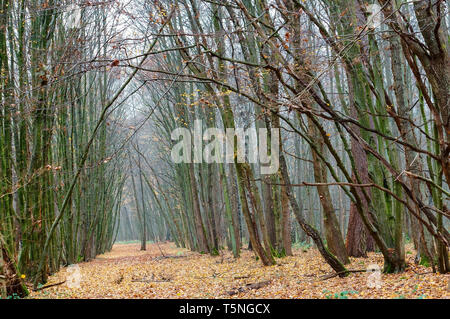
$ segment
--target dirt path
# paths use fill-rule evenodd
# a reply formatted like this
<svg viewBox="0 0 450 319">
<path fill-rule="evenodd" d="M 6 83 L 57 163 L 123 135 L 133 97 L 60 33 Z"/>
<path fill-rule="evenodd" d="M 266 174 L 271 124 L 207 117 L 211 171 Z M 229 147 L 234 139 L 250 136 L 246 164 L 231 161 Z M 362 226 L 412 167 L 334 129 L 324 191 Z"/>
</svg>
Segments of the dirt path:
<svg viewBox="0 0 450 319">
<path fill-rule="evenodd" d="M 172 243 L 159 244 L 167 258 L 162 257 L 160 250 L 156 244 L 149 244 L 146 251 L 139 251 L 140 244 L 115 244 L 111 252 L 98 256 L 95 260 L 78 264 L 80 273 L 80 287 L 69 287 L 67 283 L 40 291 L 31 293 L 31 298 L 446 298 L 450 298 L 450 293 L 447 289 L 449 276 L 428 273 L 430 269 L 413 265 L 413 252 L 409 250 L 407 255 L 410 266 L 406 273 L 390 275 L 381 274 L 380 288 L 368 288 L 369 273 L 355 273 L 345 278 L 333 278 L 323 281 L 322 276 L 332 273 L 331 269 L 321 258 L 315 250 L 311 249 L 306 252 L 295 248 L 293 257 L 288 257 L 277 260 L 278 265 L 269 267 L 262 266 L 260 261 L 255 260 L 253 253 L 245 250 L 239 260 L 235 260 L 230 252 L 224 252 L 221 256 L 213 257 L 178 248 Z M 354 258 L 348 269 L 365 269 L 371 264 L 383 265 L 382 255 L 373 253 L 366 259 Z M 72 273 L 66 267 L 51 277 L 47 285 L 63 281 Z M 261 287 L 250 284 L 262 283 Z"/>
</svg>

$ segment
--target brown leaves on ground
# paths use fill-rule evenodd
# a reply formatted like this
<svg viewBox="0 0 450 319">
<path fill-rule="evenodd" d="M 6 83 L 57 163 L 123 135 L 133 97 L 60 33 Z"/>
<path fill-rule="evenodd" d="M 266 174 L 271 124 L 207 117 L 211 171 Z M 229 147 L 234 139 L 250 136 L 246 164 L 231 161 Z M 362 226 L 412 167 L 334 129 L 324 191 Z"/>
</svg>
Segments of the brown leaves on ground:
<svg viewBox="0 0 450 319">
<path fill-rule="evenodd" d="M 79 264 L 81 275 L 80 288 L 69 288 L 66 284 L 31 293 L 30 298 L 334 298 L 449 298 L 448 283 L 450 276 L 440 274 L 430 273 L 430 268 L 415 265 L 413 261 L 414 253 L 410 247 L 407 251 L 408 267 L 404 273 L 396 274 L 381 274 L 381 288 L 368 288 L 368 272 L 354 273 L 344 278 L 337 277 L 322 281 L 324 276 L 333 273 L 332 269 L 326 264 L 315 249 L 305 251 L 294 249 L 294 256 L 277 259 L 277 266 L 264 267 L 255 257 L 252 251 L 243 250 L 241 258 L 235 260 L 229 251 L 223 251 L 220 257 L 201 254 L 178 248 L 172 243 L 159 244 L 164 253 L 165 258 L 156 244 L 147 245 L 147 251 L 139 251 L 140 244 L 116 244 L 111 252 L 99 256 L 92 261 Z M 368 258 L 352 258 L 348 269 L 365 269 L 371 264 L 383 265 L 383 256 L 377 253 L 370 253 Z M 66 267 L 49 278 L 48 284 L 64 281 L 69 274 Z M 258 283 L 267 281 L 271 283 L 259 287 Z M 253 287 L 256 289 L 241 289 L 246 287 Z M 237 294 L 228 294 L 235 290 Z"/>
</svg>

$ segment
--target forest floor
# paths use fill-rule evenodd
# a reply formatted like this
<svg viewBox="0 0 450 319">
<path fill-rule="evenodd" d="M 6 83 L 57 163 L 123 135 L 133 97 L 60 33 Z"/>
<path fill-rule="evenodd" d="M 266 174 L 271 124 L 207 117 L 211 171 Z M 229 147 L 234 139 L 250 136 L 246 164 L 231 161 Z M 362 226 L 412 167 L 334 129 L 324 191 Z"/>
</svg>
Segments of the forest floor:
<svg viewBox="0 0 450 319">
<path fill-rule="evenodd" d="M 415 265 L 413 260 L 415 252 L 407 246 L 408 269 L 402 274 L 381 274 L 381 287 L 370 288 L 368 284 L 370 273 L 353 273 L 344 278 L 335 277 L 323 280 L 325 276 L 333 273 L 332 269 L 326 264 L 315 249 L 294 249 L 294 256 L 277 259 L 277 266 L 264 267 L 261 262 L 255 259 L 253 252 L 244 249 L 241 258 L 235 260 L 230 251 L 223 251 L 220 256 L 215 257 L 178 248 L 171 242 L 161 244 L 147 244 L 147 251 L 140 251 L 140 244 L 115 244 L 111 252 L 100 255 L 92 261 L 78 264 L 81 276 L 79 287 L 70 288 L 66 283 L 31 293 L 30 298 L 334 298 L 340 299 L 354 298 L 450 298 L 449 284 L 450 276 L 431 273 L 431 269 Z M 383 265 L 383 256 L 378 253 L 370 253 L 368 258 L 352 258 L 348 269 L 366 269 L 371 264 Z M 67 266 L 49 278 L 47 285 L 63 282 L 69 274 Z"/>
</svg>

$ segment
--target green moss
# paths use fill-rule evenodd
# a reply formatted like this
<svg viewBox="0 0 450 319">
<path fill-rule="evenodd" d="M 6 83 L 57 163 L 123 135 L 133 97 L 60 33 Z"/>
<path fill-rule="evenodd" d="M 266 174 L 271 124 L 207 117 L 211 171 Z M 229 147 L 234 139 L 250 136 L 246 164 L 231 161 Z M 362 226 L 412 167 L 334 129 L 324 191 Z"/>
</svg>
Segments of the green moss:
<svg viewBox="0 0 450 319">
<path fill-rule="evenodd" d="M 421 255 L 420 261 L 419 264 L 426 267 L 430 267 L 431 265 L 429 258 L 427 256 Z"/>
<path fill-rule="evenodd" d="M 348 299 L 348 296 L 354 294 L 358 294 L 358 291 L 348 290 L 350 291 L 340 291 L 342 292 L 331 294 L 328 290 L 324 290 L 323 293 L 328 293 L 324 296 L 328 299 Z"/>
<path fill-rule="evenodd" d="M 284 248 L 282 249 L 278 249 L 271 247 L 272 255 L 277 258 L 281 258 L 286 257 L 286 253 Z"/>
</svg>

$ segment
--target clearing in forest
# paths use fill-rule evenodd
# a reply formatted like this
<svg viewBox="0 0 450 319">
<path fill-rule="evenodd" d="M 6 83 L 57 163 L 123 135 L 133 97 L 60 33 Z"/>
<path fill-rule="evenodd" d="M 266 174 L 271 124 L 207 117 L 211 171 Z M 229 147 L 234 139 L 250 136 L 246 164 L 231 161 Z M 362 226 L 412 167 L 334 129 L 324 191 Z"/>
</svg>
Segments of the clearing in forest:
<svg viewBox="0 0 450 319">
<path fill-rule="evenodd" d="M 294 256 L 277 259 L 277 266 L 265 267 L 255 257 L 253 252 L 243 249 L 241 258 L 235 260 L 230 251 L 222 251 L 220 256 L 215 257 L 178 248 L 172 242 L 162 244 L 147 244 L 147 251 L 140 251 L 140 244 L 114 244 L 112 251 L 98 256 L 92 261 L 78 264 L 81 276 L 79 287 L 71 288 L 66 283 L 31 293 L 30 298 L 341 298 L 450 298 L 448 283 L 450 276 L 430 272 L 430 268 L 415 265 L 413 260 L 415 253 L 408 244 L 407 251 L 408 267 L 406 272 L 397 274 L 381 274 L 380 288 L 370 288 L 368 284 L 370 274 L 366 272 L 350 274 L 346 279 L 337 277 L 326 279 L 326 275 L 333 273 L 332 269 L 324 262 L 317 250 L 300 248 L 294 249 Z M 352 258 L 348 269 L 366 269 L 372 264 L 383 265 L 383 256 L 378 253 L 369 253 L 369 258 Z M 47 285 L 63 282 L 70 275 L 67 267 L 49 278 Z"/>
</svg>

